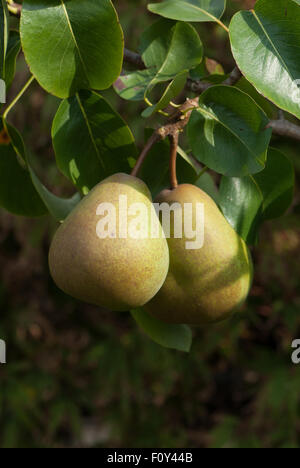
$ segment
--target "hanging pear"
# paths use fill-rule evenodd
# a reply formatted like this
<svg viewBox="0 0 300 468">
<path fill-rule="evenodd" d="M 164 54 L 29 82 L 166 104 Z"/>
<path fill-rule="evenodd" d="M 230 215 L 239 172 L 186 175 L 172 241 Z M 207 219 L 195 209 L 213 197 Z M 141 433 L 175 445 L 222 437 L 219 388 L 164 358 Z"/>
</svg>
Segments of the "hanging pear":
<svg viewBox="0 0 300 468">
<path fill-rule="evenodd" d="M 74 298 L 112 310 L 124 311 L 144 305 L 159 291 L 167 275 L 169 264 L 168 246 L 153 206 L 150 192 L 143 181 L 135 177 L 120 173 L 103 180 L 81 201 L 57 230 L 50 248 L 49 257 L 50 272 L 57 286 Z M 151 234 L 152 223 L 157 224 L 159 234 L 155 239 Z"/>
<path fill-rule="evenodd" d="M 167 323 L 206 324 L 220 321 L 230 316 L 245 301 L 251 285 L 252 277 L 252 265 L 250 255 L 246 245 L 229 224 L 215 203 L 205 192 L 193 185 L 183 184 L 172 190 L 165 190 L 158 195 L 156 202 L 165 203 L 175 208 L 171 213 L 171 224 L 170 237 L 168 241 L 170 256 L 170 267 L 165 283 L 158 293 L 145 307 L 150 314 Z M 193 221 L 193 229 L 199 236 L 199 229 L 203 230 L 203 245 L 199 248 L 191 248 L 192 240 L 184 235 L 184 216 L 177 216 L 179 212 L 185 213 L 184 204 L 190 205 L 190 214 Z M 203 214 L 202 225 L 196 225 L 198 207 L 203 207 Z M 177 236 L 178 226 L 182 228 L 183 237 Z"/>
</svg>

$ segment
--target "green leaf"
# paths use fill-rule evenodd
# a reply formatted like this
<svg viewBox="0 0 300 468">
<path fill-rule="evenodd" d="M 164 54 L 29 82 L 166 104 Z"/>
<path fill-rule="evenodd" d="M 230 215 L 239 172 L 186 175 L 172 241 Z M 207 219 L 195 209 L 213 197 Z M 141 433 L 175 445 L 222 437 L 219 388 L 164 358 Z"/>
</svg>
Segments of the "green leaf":
<svg viewBox="0 0 300 468">
<path fill-rule="evenodd" d="M 148 5 L 148 9 L 152 12 L 171 19 L 183 21 L 200 22 L 215 21 L 223 15 L 226 4 L 226 0 L 166 0 L 159 3 L 153 3 Z"/>
<path fill-rule="evenodd" d="M 211 175 L 207 172 L 204 172 L 194 183 L 194 184 L 205 192 L 214 200 L 217 205 L 219 204 L 219 192 L 215 182 Z"/>
<path fill-rule="evenodd" d="M 6 0 L 1 0 L 0 5 L 0 78 L 4 80 L 5 74 L 5 59 L 7 48 L 9 33 L 9 12 L 8 12 Z"/>
<path fill-rule="evenodd" d="M 139 101 L 144 100 L 145 94 L 150 83 L 153 77 L 153 72 L 150 70 L 140 70 L 135 72 L 123 75 L 118 78 L 114 84 L 114 88 L 117 93 L 124 99 L 128 100 Z"/>
<path fill-rule="evenodd" d="M 281 216 L 286 212 L 292 201 L 294 193 L 295 177 L 293 165 L 289 159 L 282 153 L 276 149 L 270 148 L 268 153 L 268 157 L 265 169 L 253 177 L 259 186 L 264 198 L 263 205 L 263 219 L 273 219 Z"/>
<path fill-rule="evenodd" d="M 14 214 L 32 217 L 40 216 L 49 213 L 59 221 L 63 221 L 81 199 L 80 194 L 77 193 L 69 199 L 61 198 L 53 194 L 41 183 L 30 165 L 22 137 L 15 128 L 6 123 L 8 132 L 8 135 L 3 126 L 0 135 L 1 142 L 0 149 L 0 204 L 6 209 Z"/>
<path fill-rule="evenodd" d="M 24 145 L 20 135 L 11 125 L 6 126 L 10 135 L 8 135 L 1 120 L 0 129 L 0 203 L 1 207 L 14 214 L 30 217 L 34 217 L 41 216 L 47 213 L 47 209 L 41 200 L 32 183 L 26 162 Z"/>
<path fill-rule="evenodd" d="M 135 158 L 137 154 L 132 133 L 121 117 L 116 113 L 102 96 L 94 92 L 84 90 L 62 102 L 53 121 L 52 132 L 53 142 L 56 155 L 57 164 L 62 173 L 67 177 L 85 194 L 103 179 L 116 172 L 128 172 L 130 168 L 128 158 Z"/>
<path fill-rule="evenodd" d="M 278 115 L 278 111 L 277 107 L 268 100 L 265 97 L 258 93 L 258 92 L 250 82 L 244 77 L 242 77 L 235 86 L 242 91 L 250 96 L 263 110 L 270 120 L 271 119 L 276 119 L 277 115 Z"/>
<path fill-rule="evenodd" d="M 188 154 L 178 145 L 178 153 L 184 161 L 188 163 L 191 168 L 193 168 L 193 173 L 191 170 L 187 177 L 187 170 L 185 167 L 185 181 L 180 183 L 191 183 L 197 186 L 204 191 L 218 204 L 219 200 L 219 195 L 217 187 L 212 177 L 208 172 L 204 172 L 204 168 L 192 155 Z M 177 159 L 177 171 L 180 175 L 180 180 L 181 178 L 181 169 L 184 164 L 181 159 Z"/>
<path fill-rule="evenodd" d="M 20 37 L 18 31 L 10 31 L 6 56 L 5 67 L 5 81 L 7 90 L 10 87 L 12 82 L 15 75 L 16 65 L 16 60 L 21 48 Z"/>
<path fill-rule="evenodd" d="M 174 79 L 167 87 L 164 93 L 160 99 L 157 104 L 146 109 L 142 114 L 143 117 L 149 117 L 160 110 L 166 108 L 171 101 L 176 98 L 183 89 L 185 85 L 188 73 L 189 72 L 183 71 L 177 75 Z"/>
<path fill-rule="evenodd" d="M 192 344 L 192 333 L 190 328 L 185 325 L 174 325 L 166 324 L 151 316 L 146 312 L 141 309 L 131 311 L 132 316 L 144 332 L 155 342 L 164 347 L 174 349 L 185 352 L 189 352 Z"/>
<path fill-rule="evenodd" d="M 184 70 L 189 70 L 196 66 L 201 62 L 203 55 L 203 47 L 197 31 L 191 25 L 181 22 L 177 22 L 161 19 L 150 26 L 142 35 L 140 51 L 144 62 L 147 68 L 152 69 L 154 73 L 150 86 L 151 87 L 158 83 L 170 80 L 180 73 Z"/>
<path fill-rule="evenodd" d="M 236 88 L 220 85 L 209 88 L 199 97 L 199 108 L 192 113 L 188 126 L 188 136 L 194 156 L 201 162 L 210 168 L 221 174 L 240 177 L 261 171 L 265 164 L 268 146 L 271 136 L 271 129 L 265 129 L 268 122 L 266 115 L 251 97 Z"/>
<path fill-rule="evenodd" d="M 123 35 L 116 12 L 110 0 L 47 0 L 25 0 L 23 4 L 20 30 L 23 50 L 31 71 L 39 83 L 49 92 L 63 99 L 74 94 L 80 89 L 92 88 L 97 89 L 106 89 L 116 80 L 120 73 L 123 59 Z"/>
<path fill-rule="evenodd" d="M 70 213 L 81 200 L 80 194 L 78 192 L 74 194 L 71 198 L 67 199 L 61 198 L 55 195 L 48 190 L 40 181 L 36 175 L 31 167 L 29 167 L 30 174 L 33 184 L 48 210 L 49 212 L 57 221 L 62 222 Z"/>
<path fill-rule="evenodd" d="M 239 68 L 246 77 L 255 87 L 258 91 L 281 108 L 300 118 L 300 89 L 299 85 L 300 73 L 300 7 L 292 0 L 276 0 L 276 9 L 273 2 L 267 0 L 258 0 L 253 11 L 239 11 L 233 18 L 230 25 L 230 36 L 232 51 Z"/>
<path fill-rule="evenodd" d="M 198 34 L 192 26 L 186 23 L 179 22 L 175 23 L 169 20 L 161 19 L 149 27 L 142 36 L 140 49 L 142 57 L 147 69 L 120 76 L 114 85 L 116 91 L 123 99 L 138 100 L 142 100 L 147 97 L 153 88 L 159 83 L 175 80 L 171 87 L 166 90 L 167 96 L 162 96 L 165 102 L 170 94 L 174 95 L 175 91 L 182 85 L 183 79 L 183 73 L 195 67 L 201 62 L 203 54 L 203 47 Z"/>
<path fill-rule="evenodd" d="M 272 219 L 282 216 L 290 205 L 293 198 L 294 188 L 294 172 L 292 164 L 287 157 L 278 150 L 270 148 L 265 169 L 261 172 L 257 174 L 241 178 L 237 178 L 223 177 L 220 185 L 220 205 L 225 216 L 229 222 L 238 233 L 248 244 L 252 244 L 256 242 L 258 230 L 263 220 Z"/>
<path fill-rule="evenodd" d="M 255 181 L 253 176 L 249 176 L 241 178 L 227 177 L 223 176 L 220 185 L 220 206 L 225 217 L 238 234 L 249 244 L 255 244 L 256 242 L 258 229 L 261 217 L 263 200 L 263 196 L 259 186 Z"/>
</svg>

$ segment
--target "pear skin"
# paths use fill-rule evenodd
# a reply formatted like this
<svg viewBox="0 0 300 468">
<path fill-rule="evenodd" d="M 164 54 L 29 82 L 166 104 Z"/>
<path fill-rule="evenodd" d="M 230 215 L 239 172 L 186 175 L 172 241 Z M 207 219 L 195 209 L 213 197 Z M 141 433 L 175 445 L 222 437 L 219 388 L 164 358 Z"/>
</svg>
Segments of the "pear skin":
<svg viewBox="0 0 300 468">
<path fill-rule="evenodd" d="M 168 241 L 170 256 L 170 266 L 166 281 L 158 293 L 145 307 L 150 314 L 167 323 L 190 324 L 199 325 L 217 322 L 227 318 L 244 302 L 248 295 L 252 280 L 252 264 L 249 252 L 245 243 L 237 234 L 227 221 L 215 203 L 205 192 L 193 185 L 183 184 L 172 190 L 165 190 L 157 196 L 156 202 L 172 204 L 176 203 L 183 207 L 185 203 L 192 204 L 192 210 L 193 220 L 195 220 L 196 208 L 197 203 L 203 204 L 204 212 L 204 242 L 202 247 L 197 249 L 186 249 L 186 242 L 192 240 L 185 237 L 179 238 L 174 237 L 174 224 L 175 214 L 171 219 L 171 232 Z M 196 223 L 192 226 L 196 230 Z"/>
<path fill-rule="evenodd" d="M 153 206 L 150 191 L 141 179 L 120 173 L 112 176 L 99 183 L 76 207 L 57 230 L 51 245 L 49 255 L 49 265 L 51 274 L 58 287 L 71 296 L 82 301 L 112 310 L 123 311 L 139 307 L 145 304 L 159 291 L 167 275 L 169 264 L 169 258 L 168 245 Z M 119 211 L 119 195 L 126 195 L 128 207 L 135 203 L 142 203 L 148 213 L 141 212 L 140 219 L 146 234 L 145 238 L 133 238 L 127 235 L 120 236 L 120 226 Z M 109 237 L 100 238 L 97 231 L 98 222 L 105 217 L 99 215 L 98 208 L 101 203 L 110 203 L 116 210 L 116 226 L 108 225 Z M 150 214 L 156 217 L 156 221 L 159 226 L 160 232 L 158 238 L 152 238 L 150 230 Z M 135 219 L 133 215 L 128 217 L 128 223 Z"/>
</svg>

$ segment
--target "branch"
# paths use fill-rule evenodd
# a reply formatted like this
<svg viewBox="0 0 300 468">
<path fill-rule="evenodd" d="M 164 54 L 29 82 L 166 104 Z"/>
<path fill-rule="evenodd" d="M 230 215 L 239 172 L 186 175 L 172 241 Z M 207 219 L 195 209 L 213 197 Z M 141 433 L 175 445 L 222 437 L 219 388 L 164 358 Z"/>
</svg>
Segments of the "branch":
<svg viewBox="0 0 300 468">
<path fill-rule="evenodd" d="M 190 78 L 188 78 L 186 85 L 186 90 L 187 90 L 199 95 L 203 93 L 205 91 L 210 87 L 212 86 L 212 83 L 204 82 L 200 80 L 194 80 Z"/>
<path fill-rule="evenodd" d="M 237 66 L 232 70 L 232 71 L 226 80 L 222 83 L 223 85 L 234 86 L 242 77 L 243 76 L 241 72 Z"/>
<path fill-rule="evenodd" d="M 170 181 L 171 189 L 176 189 L 178 186 L 176 167 L 177 156 L 178 142 L 179 136 L 178 131 L 173 132 L 175 133 L 169 136 L 171 146 L 170 147 Z"/>
<path fill-rule="evenodd" d="M 137 177 L 138 174 L 141 167 L 149 152 L 156 142 L 157 143 L 161 139 L 160 135 L 156 132 L 154 132 L 146 144 L 137 160 L 136 164 L 131 173 L 132 176 Z"/>
<path fill-rule="evenodd" d="M 124 61 L 131 64 L 135 66 L 139 69 L 142 70 L 146 68 L 146 67 L 141 56 L 140 55 L 125 48 L 124 51 Z"/>
<path fill-rule="evenodd" d="M 210 83 L 199 80 L 194 80 L 189 78 L 187 81 L 186 88 L 187 90 L 199 95 L 203 93 L 205 91 L 210 87 L 214 85 L 213 83 Z M 229 86 L 233 86 L 239 81 L 242 76 L 242 74 L 238 68 L 239 67 L 235 67 L 232 71 L 228 77 L 222 84 L 225 85 Z"/>
<path fill-rule="evenodd" d="M 156 143 L 165 138 L 172 135 L 174 139 L 176 134 L 178 138 L 178 133 L 184 129 L 188 122 L 190 118 L 192 112 L 194 108 L 198 107 L 199 98 L 195 98 L 193 99 L 187 99 L 173 115 L 169 118 L 169 123 L 161 127 L 154 131 L 154 132 L 146 144 L 140 155 L 134 168 L 131 173 L 132 176 L 137 176 L 141 167 L 149 152 L 154 145 Z M 177 146 L 176 151 L 177 153 Z"/>
<path fill-rule="evenodd" d="M 271 120 L 267 126 L 265 127 L 268 128 L 272 128 L 273 134 L 275 134 L 281 136 L 292 138 L 296 140 L 300 141 L 300 127 L 297 125 L 293 124 L 293 123 L 283 119 L 278 119 L 280 120 Z"/>
</svg>

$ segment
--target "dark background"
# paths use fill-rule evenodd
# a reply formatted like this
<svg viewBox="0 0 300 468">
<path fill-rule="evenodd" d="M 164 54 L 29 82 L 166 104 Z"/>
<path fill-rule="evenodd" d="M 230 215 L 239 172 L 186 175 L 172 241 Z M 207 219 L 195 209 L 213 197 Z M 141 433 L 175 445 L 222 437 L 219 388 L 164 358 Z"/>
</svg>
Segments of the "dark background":
<svg viewBox="0 0 300 468">
<path fill-rule="evenodd" d="M 57 225 L 48 217 L 34 220 L 14 217 L 0 209 L 0 337 L 7 342 L 7 365 L 0 365 L 0 447 L 295 447 L 300 447 L 299 395 L 300 381 L 300 367 L 291 362 L 291 341 L 300 337 L 300 210 L 299 187 L 300 162 L 299 145 L 289 140 L 274 138 L 272 145 L 284 151 L 293 161 L 296 169 L 297 187 L 293 205 L 285 217 L 266 224 L 261 232 L 259 245 L 253 249 L 255 268 L 254 285 L 247 303 L 239 315 L 218 326 L 194 329 L 194 343 L 190 354 L 163 349 L 148 339 L 137 327 L 127 313 L 106 313 L 94 307 L 76 302 L 59 291 L 49 276 L 47 261 L 49 243 Z M 10 114 L 11 120 L 24 135 L 39 175 L 53 192 L 68 196 L 74 190 L 56 169 L 50 135 L 51 123 L 59 103 L 58 99 L 48 95 L 34 84 Z M 141 31 L 156 18 L 146 12 L 146 1 L 117 0 L 115 4 L 124 29 L 127 46 L 136 51 Z M 234 67 L 229 46 L 223 31 L 214 24 L 197 25 L 205 46 L 206 55 L 221 62 L 228 73 Z M 140 118 L 140 105 L 121 101 L 112 91 L 104 93 L 130 125 L 140 147 L 143 143 L 144 120 Z M 21 55 L 18 60 L 17 73 L 8 101 L 18 92 L 30 74 Z M 253 5 L 253 1 L 230 1 L 225 23 L 236 9 Z"/>
</svg>

